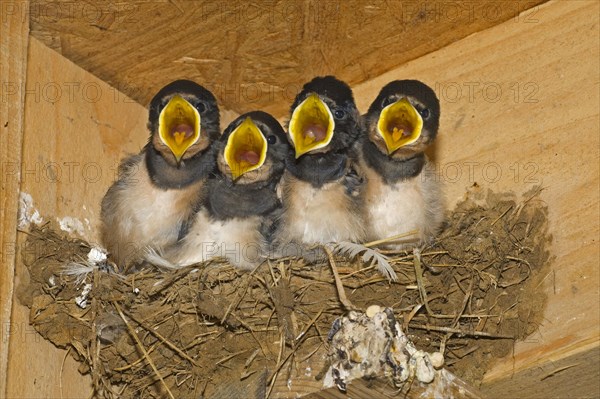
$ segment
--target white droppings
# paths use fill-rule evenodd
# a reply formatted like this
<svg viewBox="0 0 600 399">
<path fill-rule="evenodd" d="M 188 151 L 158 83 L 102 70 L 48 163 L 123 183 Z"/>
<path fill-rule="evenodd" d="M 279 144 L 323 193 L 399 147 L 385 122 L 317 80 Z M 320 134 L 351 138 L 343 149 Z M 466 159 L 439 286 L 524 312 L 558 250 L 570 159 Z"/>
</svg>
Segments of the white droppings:
<svg viewBox="0 0 600 399">
<path fill-rule="evenodd" d="M 75 298 L 76 303 L 80 308 L 85 309 L 87 305 L 87 298 L 92 289 L 92 285 L 90 282 L 89 284 L 85 284 L 85 285 L 80 295 Z"/>
<path fill-rule="evenodd" d="M 92 264 L 97 264 L 107 260 L 107 253 L 105 249 L 100 247 L 92 247 L 87 256 L 88 256 L 88 261 Z"/>
<path fill-rule="evenodd" d="M 85 237 L 84 227 L 82 223 L 79 219 L 68 216 L 66 216 L 61 219 L 57 217 L 57 221 L 59 222 L 61 230 L 70 233 L 78 233 L 81 237 Z"/>
<path fill-rule="evenodd" d="M 368 317 L 373 318 L 376 314 L 381 312 L 382 310 L 380 306 L 376 305 L 370 305 L 366 310 L 366 312 L 365 312 Z"/>
<path fill-rule="evenodd" d="M 323 380 L 323 384 L 326 388 L 337 386 L 341 391 L 345 391 L 349 382 L 357 378 L 369 378 L 382 375 L 389 376 L 396 387 L 401 387 L 413 377 L 418 381 L 425 384 L 432 383 L 436 377 L 437 373 L 432 363 L 429 353 L 417 349 L 402 330 L 401 325 L 397 322 L 391 309 L 374 305 L 369 307 L 365 313 L 353 311 L 335 321 L 329 334 L 331 343 L 328 355 L 332 360 L 331 365 Z M 435 364 L 443 364 L 443 356 L 439 353 L 433 356 Z"/>
<path fill-rule="evenodd" d="M 429 356 L 432 366 L 436 369 L 437 369 L 441 368 L 444 364 L 444 357 L 442 353 L 438 352 L 434 352 L 429 355 Z"/>
<path fill-rule="evenodd" d="M 38 210 L 34 208 L 32 196 L 29 194 L 24 192 L 20 192 L 19 196 L 18 225 L 19 229 L 26 229 L 33 223 L 39 225 L 44 221 L 40 214 Z"/>
<path fill-rule="evenodd" d="M 431 365 L 428 354 L 424 352 L 419 350 L 412 358 L 416 358 L 416 367 L 415 374 L 418 381 L 425 383 L 429 383 L 433 381 L 435 376 L 435 368 Z"/>
</svg>

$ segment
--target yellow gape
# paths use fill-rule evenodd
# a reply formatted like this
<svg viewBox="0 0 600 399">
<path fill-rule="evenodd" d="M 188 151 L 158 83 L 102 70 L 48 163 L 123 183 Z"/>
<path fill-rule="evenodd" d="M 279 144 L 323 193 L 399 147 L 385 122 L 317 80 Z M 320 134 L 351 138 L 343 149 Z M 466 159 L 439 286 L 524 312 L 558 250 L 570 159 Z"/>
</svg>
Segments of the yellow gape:
<svg viewBox="0 0 600 399">
<path fill-rule="evenodd" d="M 169 147 L 178 163 L 189 147 L 198 141 L 200 134 L 201 118 L 199 112 L 186 100 L 179 95 L 175 95 L 162 110 L 159 116 L 159 134 L 163 143 Z"/>
<path fill-rule="evenodd" d="M 317 94 L 313 93 L 295 108 L 292 114 L 289 126 L 289 131 L 292 142 L 295 148 L 296 158 L 310 151 L 325 147 L 329 144 L 333 136 L 335 124 L 332 114 L 328 106 L 321 100 Z"/>
<path fill-rule="evenodd" d="M 225 161 L 231 170 L 232 177 L 235 181 L 244 174 L 259 168 L 264 164 L 267 152 L 267 141 L 262 132 L 249 116 L 230 134 L 224 150 L 224 157 Z"/>
<path fill-rule="evenodd" d="M 406 145 L 413 143 L 420 137 L 422 129 L 423 123 L 422 117 L 418 112 L 406 98 L 403 98 L 398 101 L 387 106 L 382 110 L 378 121 L 377 128 L 379 134 L 384 140 L 389 154 Z"/>
</svg>

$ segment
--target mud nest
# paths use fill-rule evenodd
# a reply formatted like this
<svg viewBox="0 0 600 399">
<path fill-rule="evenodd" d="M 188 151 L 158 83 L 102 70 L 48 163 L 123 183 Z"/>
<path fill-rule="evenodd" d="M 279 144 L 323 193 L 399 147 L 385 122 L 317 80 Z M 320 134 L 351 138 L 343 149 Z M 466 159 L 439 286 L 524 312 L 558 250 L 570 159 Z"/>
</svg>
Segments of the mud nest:
<svg viewBox="0 0 600 399">
<path fill-rule="evenodd" d="M 72 238 L 48 224 L 31 229 L 22 256 L 31 280 L 20 287 L 20 300 L 31 308 L 30 321 L 38 332 L 57 346 L 69 349 L 69 354 L 81 363 L 80 372 L 91 374 L 96 397 L 202 397 L 286 397 L 318 390 L 328 367 L 328 334 L 334 321 L 347 312 L 335 284 L 331 264 L 307 266 L 301 259 L 269 260 L 251 273 L 235 270 L 223 260 L 215 260 L 165 273 L 150 265 L 126 276 L 116 273 L 110 262 L 86 263 L 92 245 L 82 240 Z M 359 310 L 374 304 L 390 308 L 418 349 L 443 352 L 447 369 L 476 386 L 493 360 L 508 355 L 516 341 L 534 333 L 541 321 L 545 298 L 539 286 L 549 271 L 547 210 L 534 191 L 517 200 L 512 194 L 483 194 L 476 189 L 447 216 L 446 226 L 435 242 L 414 252 L 384 252 L 398 279 L 390 283 L 374 266 L 336 256 L 335 265 L 348 301 Z"/>
</svg>

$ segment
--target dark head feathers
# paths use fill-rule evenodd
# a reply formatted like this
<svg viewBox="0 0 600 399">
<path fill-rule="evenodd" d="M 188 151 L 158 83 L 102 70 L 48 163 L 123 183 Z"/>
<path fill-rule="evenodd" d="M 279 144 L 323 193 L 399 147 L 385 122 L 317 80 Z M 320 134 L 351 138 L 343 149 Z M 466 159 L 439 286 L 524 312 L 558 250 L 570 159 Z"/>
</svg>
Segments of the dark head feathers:
<svg viewBox="0 0 600 399">
<path fill-rule="evenodd" d="M 431 113 L 439 119 L 440 113 L 440 103 L 433 89 L 421 81 L 415 80 L 397 80 L 389 83 L 383 87 L 377 97 L 373 102 L 368 110 L 368 114 L 378 113 L 385 107 L 384 102 L 389 96 L 400 95 L 414 98 L 429 109 Z"/>
<path fill-rule="evenodd" d="M 201 116 L 202 120 L 202 127 L 207 133 L 212 140 L 217 139 L 220 134 L 220 129 L 219 110 L 217 101 L 215 97 L 209 90 L 193 81 L 183 79 L 171 82 L 165 86 L 154 96 L 149 105 L 149 117 L 148 126 L 151 132 L 155 132 L 158 125 L 158 120 L 160 113 L 173 95 L 178 94 L 185 98 L 197 109 Z"/>
<path fill-rule="evenodd" d="M 300 93 L 296 97 L 294 102 L 291 107 L 290 114 L 295 109 L 298 104 L 306 98 L 308 93 L 315 92 L 330 99 L 338 105 L 354 104 L 354 100 L 351 88 L 344 82 L 332 76 L 325 76 L 323 77 L 316 77 L 312 80 L 306 83 Z"/>
</svg>

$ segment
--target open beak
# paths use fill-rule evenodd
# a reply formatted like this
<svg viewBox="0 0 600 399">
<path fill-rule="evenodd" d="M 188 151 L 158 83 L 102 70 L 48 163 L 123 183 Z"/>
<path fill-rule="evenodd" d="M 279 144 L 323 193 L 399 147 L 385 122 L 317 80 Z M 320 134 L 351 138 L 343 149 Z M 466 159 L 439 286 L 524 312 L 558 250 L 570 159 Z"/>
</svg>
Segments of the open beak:
<svg viewBox="0 0 600 399">
<path fill-rule="evenodd" d="M 233 180 L 237 179 L 246 173 L 260 168 L 265 162 L 267 151 L 267 141 L 261 131 L 249 116 L 229 135 L 224 151 L 224 157 L 225 161 L 231 170 Z"/>
<path fill-rule="evenodd" d="M 292 142 L 295 148 L 296 158 L 312 150 L 323 148 L 329 144 L 333 136 L 335 124 L 332 114 L 328 106 L 321 100 L 317 94 L 313 93 L 295 108 L 292 114 L 289 126 L 289 131 Z"/>
<path fill-rule="evenodd" d="M 197 142 L 200 137 L 200 128 L 201 118 L 199 112 L 187 101 L 179 95 L 175 95 L 163 109 L 159 116 L 159 134 L 163 143 L 168 146 L 174 155 L 178 164 L 184 154 L 190 146 Z"/>
<path fill-rule="evenodd" d="M 406 98 L 403 98 L 387 106 L 382 110 L 378 121 L 377 128 L 379 134 L 384 140 L 389 154 L 391 154 L 399 148 L 414 142 L 420 137 L 422 131 L 423 123 L 421 116 L 418 112 Z"/>
</svg>

